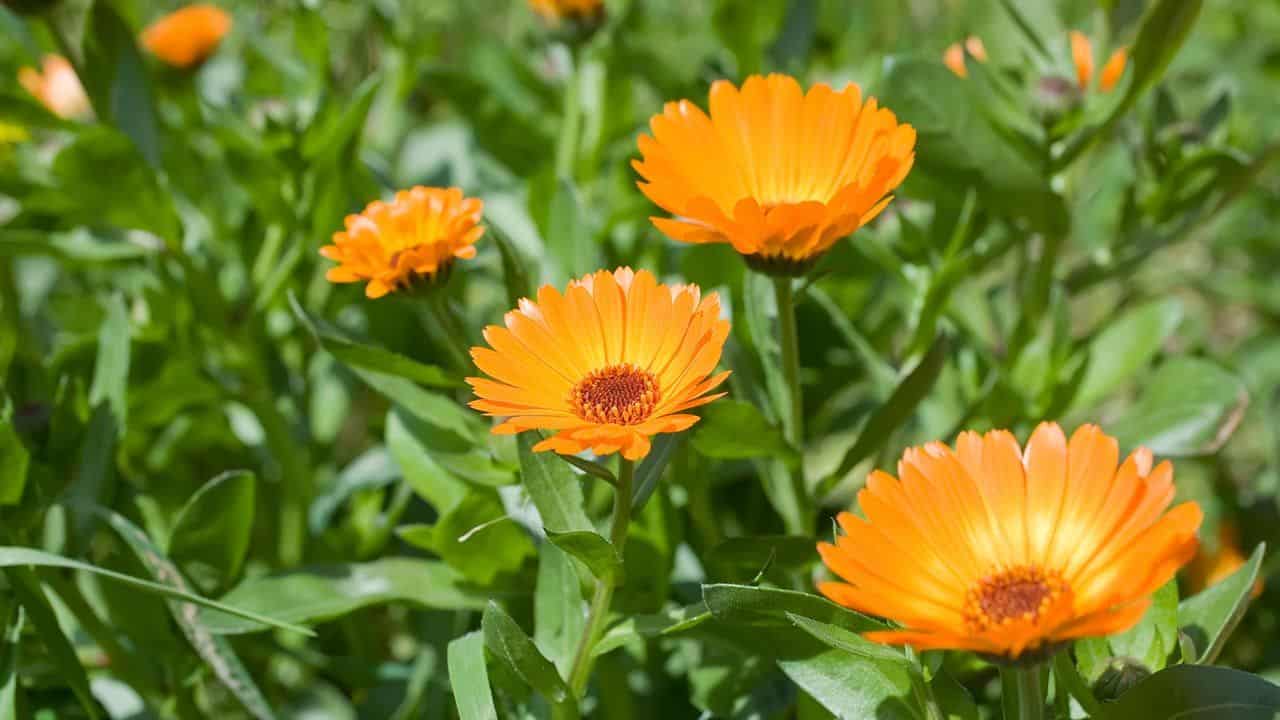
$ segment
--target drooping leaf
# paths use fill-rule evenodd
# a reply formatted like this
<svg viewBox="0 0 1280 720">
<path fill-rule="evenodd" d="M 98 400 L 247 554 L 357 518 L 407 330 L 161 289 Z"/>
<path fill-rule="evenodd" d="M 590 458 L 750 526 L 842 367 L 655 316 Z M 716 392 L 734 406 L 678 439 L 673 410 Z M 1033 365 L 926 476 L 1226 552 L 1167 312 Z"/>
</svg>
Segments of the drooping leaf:
<svg viewBox="0 0 1280 720">
<path fill-rule="evenodd" d="M 576 705 L 576 700 L 554 665 L 541 653 L 533 642 L 510 616 L 491 600 L 485 608 L 482 625 L 485 647 L 496 656 L 502 658 L 526 684 L 538 692 L 551 703 L 558 706 L 572 707 Z"/>
<path fill-rule="evenodd" d="M 1112 426 L 1122 448 L 1149 447 L 1156 455 L 1177 457 L 1210 454 L 1217 451 L 1232 434 L 1242 418 L 1249 400 L 1247 390 L 1241 380 L 1212 362 L 1194 357 L 1177 357 L 1161 365 L 1143 390 L 1137 403 Z"/>
<path fill-rule="evenodd" d="M 1085 375 L 1072 401 L 1072 410 L 1084 410 L 1090 408 L 1144 368 L 1159 351 L 1164 342 L 1180 323 L 1183 315 L 1181 302 L 1171 298 L 1151 302 L 1127 311 L 1108 324 L 1088 345 Z"/>
<path fill-rule="evenodd" d="M 562 550 L 582 561 L 597 579 L 612 577 L 622 568 L 622 562 L 617 550 L 607 539 L 592 531 L 581 531 L 558 533 L 548 530 L 546 535 L 550 541 Z"/>
<path fill-rule="evenodd" d="M 1214 662 L 1226 641 L 1246 611 L 1259 574 L 1265 550 L 1265 544 L 1260 544 L 1254 551 L 1248 561 L 1231 575 L 1216 584 L 1181 602 L 1177 609 L 1177 619 L 1186 635 L 1191 639 L 1197 652 L 1197 656 L 1184 658 L 1184 662 L 1207 664 Z"/>
<path fill-rule="evenodd" d="M 213 585 L 220 585 L 235 578 L 239 572 L 249 548 L 253 523 L 256 492 L 256 477 L 249 471 L 231 471 L 215 477 L 199 489 L 187 502 L 176 517 L 168 546 L 169 557 L 191 577 L 208 579 Z"/>
<path fill-rule="evenodd" d="M 1280 687 L 1252 674 L 1228 668 L 1199 665 L 1174 665 L 1143 680 L 1116 701 L 1104 704 L 1096 720 L 1261 720 L 1272 720 L 1280 710 Z"/>
</svg>

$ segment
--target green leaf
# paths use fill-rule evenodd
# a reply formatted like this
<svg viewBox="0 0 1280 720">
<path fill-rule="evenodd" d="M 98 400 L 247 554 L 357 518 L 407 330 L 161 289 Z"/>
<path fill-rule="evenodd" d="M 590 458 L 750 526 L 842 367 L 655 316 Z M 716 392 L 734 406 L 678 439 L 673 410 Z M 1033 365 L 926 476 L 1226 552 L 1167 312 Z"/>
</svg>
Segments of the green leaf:
<svg viewBox="0 0 1280 720">
<path fill-rule="evenodd" d="M 718 0 L 713 16 L 713 26 L 722 44 L 733 53 L 737 62 L 737 75 L 744 76 L 762 71 L 765 52 L 779 34 L 789 3 L 785 0 Z"/>
<path fill-rule="evenodd" d="M 532 447 L 538 441 L 529 433 L 521 433 L 518 439 L 522 481 L 541 517 L 544 526 L 552 532 L 593 531 L 593 526 L 584 509 L 584 498 L 578 477 L 566 464 L 552 456 L 552 452 L 533 452 Z"/>
<path fill-rule="evenodd" d="M 396 376 L 431 387 L 449 388 L 462 386 L 461 380 L 439 367 L 420 362 L 386 349 L 353 341 L 336 328 L 319 322 L 308 314 L 292 291 L 287 295 L 290 307 L 297 318 L 323 348 L 344 364 L 354 369 L 363 369 L 386 375 Z"/>
<path fill-rule="evenodd" d="M 484 635 L 476 630 L 453 640 L 449 643 L 447 653 L 449 678 L 460 720 L 498 720 L 486 668 Z"/>
<path fill-rule="evenodd" d="M 1212 362 L 1194 357 L 1178 357 L 1168 361 L 1158 368 L 1134 406 L 1113 425 L 1121 447 L 1147 446 L 1157 455 L 1177 457 L 1213 454 L 1227 441 L 1243 417 L 1249 398 L 1245 386 L 1241 380 Z"/>
<path fill-rule="evenodd" d="M 0 614 L 0 618 L 4 623 L 4 633 L 0 647 L 0 720 L 15 720 L 18 716 L 16 706 L 21 644 L 20 643 L 25 617 L 20 604 L 11 600 L 5 600 L 3 604 L 4 612 Z"/>
<path fill-rule="evenodd" d="M 553 664 L 542 655 L 536 646 L 513 619 L 495 603 L 490 601 L 485 609 L 482 620 L 482 629 L 486 648 L 496 656 L 505 660 L 524 682 L 541 694 L 550 702 L 558 706 L 571 707 L 576 705 L 575 698 Z"/>
<path fill-rule="evenodd" d="M 481 585 L 487 585 L 499 576 L 518 572 L 528 558 L 535 554 L 535 547 L 527 532 L 519 525 L 508 518 L 497 492 L 490 488 L 475 488 L 458 503 L 444 512 L 433 531 L 434 549 L 450 566 L 460 571 L 470 580 Z"/>
<path fill-rule="evenodd" d="M 1042 58 L 1051 59 L 1053 55 L 1048 48 L 1058 44 L 1066 33 L 1065 29 L 1054 5 L 1047 0 L 1001 0 L 1001 4 L 1013 20 L 1033 48 L 1039 52 Z"/>
<path fill-rule="evenodd" d="M 176 517 L 168 546 L 169 557 L 190 577 L 208 580 L 211 585 L 219 586 L 237 577 L 249 548 L 254 518 L 256 479 L 250 471 L 231 471 L 217 476 L 204 485 L 188 500 Z"/>
<path fill-rule="evenodd" d="M 814 620 L 810 618 L 788 612 L 785 617 L 797 627 L 829 647 L 839 649 L 867 660 L 899 665 L 915 678 L 923 680 L 918 670 L 900 650 L 868 640 L 846 629 Z"/>
<path fill-rule="evenodd" d="M 61 679 L 65 681 L 90 717 L 95 719 L 101 717 L 90 689 L 87 675 L 69 639 L 63 631 L 34 571 L 27 567 L 7 567 L 4 574 L 8 580 L 11 589 L 23 607 L 55 666 Z"/>
<path fill-rule="evenodd" d="M 1259 544 L 1252 554 L 1247 563 L 1225 579 L 1180 603 L 1177 610 L 1177 619 L 1182 625 L 1182 630 L 1192 641 L 1199 654 L 1193 658 L 1184 658 L 1184 662 L 1207 664 L 1214 662 L 1226 641 L 1246 611 L 1259 574 L 1265 550 L 1265 544 Z"/>
<path fill-rule="evenodd" d="M 105 318 L 98 331 L 98 353 L 95 360 L 93 380 L 89 394 L 89 404 L 94 407 L 104 402 L 110 407 L 122 433 L 126 425 L 128 382 L 130 359 L 131 335 L 128 313 L 123 297 L 118 294 L 112 296 L 107 303 Z"/>
<path fill-rule="evenodd" d="M 575 455 L 566 455 L 557 453 L 556 456 L 560 459 L 589 475 L 598 478 L 615 487 L 617 486 L 617 480 L 612 471 L 599 463 L 585 459 Z"/>
<path fill-rule="evenodd" d="M 1131 629 L 1109 638 L 1113 656 L 1128 657 L 1138 660 L 1152 672 L 1164 668 L 1167 659 L 1177 646 L 1179 617 L 1178 604 L 1178 593 L 1176 580 L 1171 580 L 1154 593 L 1152 604 L 1139 623 Z"/>
<path fill-rule="evenodd" d="M 1072 401 L 1071 408 L 1075 411 L 1085 410 L 1093 407 L 1147 366 L 1183 319 L 1182 303 L 1174 297 L 1151 302 L 1128 311 L 1116 318 L 1091 340 L 1087 348 L 1087 365 L 1084 377 Z"/>
<path fill-rule="evenodd" d="M 787 535 L 753 535 L 726 539 L 709 550 L 706 556 L 706 563 L 712 565 L 726 565 L 746 569 L 758 570 L 770 563 L 789 570 L 803 567 L 817 561 L 815 542 L 811 537 Z"/>
<path fill-rule="evenodd" d="M 448 609 L 478 609 L 484 606 L 484 598 L 465 588 L 460 574 L 442 562 L 407 557 L 387 557 L 367 563 L 313 566 L 246 579 L 222 597 L 222 602 L 257 613 L 269 613 L 288 622 L 315 624 L 343 616 L 365 607 L 395 602 L 402 602 L 425 608 Z M 257 632 L 268 628 L 250 618 L 229 617 L 217 612 L 203 612 L 205 623 L 216 634 L 232 634 Z"/>
<path fill-rule="evenodd" d="M 0 499 L 0 505 L 16 505 L 21 501 L 26 484 L 30 454 L 19 436 L 13 423 L 13 410 L 11 401 L 7 395 L 3 395 L 3 405 L 0 409 L 0 459 Z"/>
<path fill-rule="evenodd" d="M 534 640 L 543 653 L 549 657 L 563 677 L 569 673 L 577 645 L 585 628 L 587 610 L 578 573 L 570 556 L 554 545 L 549 544 L 540 547 L 538 572 L 534 595 Z"/>
<path fill-rule="evenodd" d="M 1232 669 L 1199 665 L 1174 665 L 1146 678 L 1114 702 L 1104 704 L 1098 720 L 1272 720 L 1280 709 L 1280 687 L 1252 674 Z"/>
<path fill-rule="evenodd" d="M 77 69 L 96 112 L 105 120 L 109 121 L 129 137 L 150 165 L 159 167 L 161 158 L 158 128 L 149 80 L 143 60 L 138 50 L 134 32 L 109 2 L 93 3 L 85 36 L 84 63 Z"/>
<path fill-rule="evenodd" d="M 856 632 L 883 630 L 886 626 L 878 621 L 832 603 L 824 598 L 807 593 L 770 588 L 728 584 L 703 585 L 703 598 L 708 609 L 718 620 L 737 625 L 763 625 L 786 626 L 793 624 L 788 614 L 807 618 Z"/>
<path fill-rule="evenodd" d="M 854 445 L 847 453 L 833 477 L 839 479 L 848 473 L 860 462 L 887 442 L 890 435 L 909 419 L 936 381 L 944 365 L 950 347 L 945 335 L 939 335 L 926 355 L 900 383 L 886 402 L 872 414 L 864 426 Z"/>
<path fill-rule="evenodd" d="M 222 684 L 240 701 L 252 716 L 261 720 L 272 720 L 276 715 L 227 640 L 214 634 L 206 624 L 196 605 L 170 600 L 168 604 L 173 618 L 189 641 L 192 647 Z M 107 521 L 157 580 L 180 591 L 189 592 L 186 580 L 178 569 L 144 533 L 121 515 L 112 512 L 107 515 Z"/>
<path fill-rule="evenodd" d="M 301 152 L 307 160 L 313 161 L 323 156 L 334 157 L 342 155 L 351 143 L 358 140 L 358 133 L 363 128 L 375 95 L 382 82 L 382 76 L 376 73 L 366 78 L 350 95 L 336 92 L 330 96 L 323 111 L 317 114 L 316 120 L 308 127 L 302 141 Z"/>
<path fill-rule="evenodd" d="M 592 531 L 580 531 L 561 533 L 547 530 L 547 537 L 553 544 L 582 561 L 596 578 L 602 580 L 612 576 L 622 568 L 622 560 L 617 550 L 607 539 Z"/>
<path fill-rule="evenodd" d="M 667 434 L 660 435 L 653 439 L 650 454 L 644 458 L 636 469 L 632 499 L 632 512 L 637 513 L 642 510 L 661 478 L 671 458 L 684 442 L 685 433 Z"/>
<path fill-rule="evenodd" d="M 512 307 L 516 307 L 521 299 L 533 296 L 535 289 L 528 268 L 535 266 L 533 262 L 522 255 L 508 236 L 493 224 L 488 224 L 485 229 L 499 249 L 508 304 Z"/>
<path fill-rule="evenodd" d="M 706 407 L 702 413 L 702 418 L 692 436 L 692 445 L 700 453 L 708 457 L 720 459 L 743 459 L 768 456 L 789 458 L 793 462 L 797 457 L 784 438 L 781 429 L 769 423 L 755 406 L 745 402 L 723 399 Z"/>
<path fill-rule="evenodd" d="M 834 648 L 809 657 L 779 660 L 778 665 L 789 678 L 838 718 L 876 718 L 880 720 L 918 720 L 924 716 L 924 709 L 914 695 L 914 685 L 910 673 L 906 668 L 885 662 L 877 662 L 841 649 Z"/>
<path fill-rule="evenodd" d="M 547 172 L 540 173 L 531 181 L 529 194 L 530 214 L 536 223 L 544 245 L 559 271 L 572 277 L 579 277 L 600 268 L 599 256 L 600 249 L 593 236 L 588 221 L 588 215 L 582 207 L 579 190 L 572 180 L 564 177 L 557 177 L 549 167 Z"/>
</svg>

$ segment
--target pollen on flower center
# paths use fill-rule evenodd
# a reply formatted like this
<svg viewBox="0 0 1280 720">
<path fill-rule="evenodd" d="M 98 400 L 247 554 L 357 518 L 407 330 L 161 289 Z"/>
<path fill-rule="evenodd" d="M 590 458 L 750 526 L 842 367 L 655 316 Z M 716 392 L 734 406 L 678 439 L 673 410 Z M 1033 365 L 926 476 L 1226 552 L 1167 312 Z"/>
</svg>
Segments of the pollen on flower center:
<svg viewBox="0 0 1280 720">
<path fill-rule="evenodd" d="M 990 575 L 977 582 L 968 592 L 965 605 L 965 617 L 969 623 L 979 629 L 1021 620 L 1034 621 L 1067 590 L 1067 585 L 1058 575 L 1034 566 L 1021 566 Z"/>
<path fill-rule="evenodd" d="M 660 398 L 660 392 L 657 380 L 652 374 L 628 363 L 621 363 L 590 372 L 570 390 L 568 401 L 573 412 L 582 419 L 595 423 L 628 425 L 641 423 L 650 417 Z"/>
</svg>

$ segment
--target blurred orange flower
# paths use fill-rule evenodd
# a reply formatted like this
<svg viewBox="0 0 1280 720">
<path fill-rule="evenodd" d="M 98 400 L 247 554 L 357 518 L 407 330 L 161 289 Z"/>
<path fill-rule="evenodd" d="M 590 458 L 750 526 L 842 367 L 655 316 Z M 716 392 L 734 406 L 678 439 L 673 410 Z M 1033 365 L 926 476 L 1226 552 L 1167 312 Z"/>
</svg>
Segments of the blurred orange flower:
<svg viewBox="0 0 1280 720">
<path fill-rule="evenodd" d="M 965 50 L 978 61 L 983 62 L 987 61 L 987 54 L 982 40 L 975 36 L 970 36 L 965 39 L 963 48 L 959 42 L 951 45 L 944 51 L 943 62 L 953 73 L 962 78 L 967 77 L 968 73 L 966 65 Z"/>
<path fill-rule="evenodd" d="M 717 399 L 725 393 L 708 394 L 728 377 L 729 371 L 713 374 L 731 326 L 722 318 L 717 294 L 702 295 L 697 285 L 663 285 L 648 271 L 635 272 L 625 267 L 612 272 L 602 270 L 571 282 L 563 295 L 550 285 L 540 288 L 536 302 L 526 299 L 504 317 L 505 327 L 488 326 L 483 334 L 490 347 L 475 347 L 471 352 L 478 368 L 490 377 L 467 378 L 478 398 L 469 405 L 489 415 L 508 418 L 493 429 L 497 435 L 540 429 L 555 432 L 534 446 L 534 450 L 573 454 L 589 449 L 598 456 L 619 452 L 628 460 L 639 460 L 649 453 L 652 435 L 684 431 L 700 419 L 686 411 Z"/>
<path fill-rule="evenodd" d="M 187 69 L 200 65 L 214 53 L 233 24 L 230 14 L 218 7 L 207 4 L 194 4 L 182 8 L 160 18 L 145 29 L 141 37 L 142 43 L 147 50 L 164 62 L 176 68 Z"/>
<path fill-rule="evenodd" d="M 897 621 L 905 628 L 867 633 L 870 640 L 925 649 L 965 649 L 1009 660 L 1077 638 L 1113 634 L 1135 626 L 1151 603 L 1151 595 L 1195 554 L 1202 511 L 1191 501 L 1165 512 L 1173 498 L 1172 465 L 1166 461 L 1154 467 L 1151 451 L 1140 448 L 1119 465 L 1118 443 L 1092 424 L 1080 427 L 1068 441 L 1057 423 L 1037 426 L 1024 452 L 1009 432 L 961 433 L 954 449 L 938 441 L 906 452 L 898 466 L 898 479 L 877 470 L 857 497 L 866 521 L 847 512 L 838 516 L 845 535 L 818 548 L 825 564 L 845 581 L 819 583 L 820 591 L 838 604 Z"/>
<path fill-rule="evenodd" d="M 407 289 L 421 278 L 434 282 L 440 274 L 447 272 L 455 259 L 469 259 L 475 256 L 474 244 L 485 232 L 479 224 L 483 208 L 482 200 L 465 197 L 459 188 L 440 189 L 419 186 L 396 194 L 392 202 L 373 201 L 359 214 L 346 216 L 344 223 L 346 230 L 334 233 L 333 244 L 321 248 L 320 254 L 341 264 L 327 271 L 326 278 L 335 283 L 366 282 L 366 296 L 378 299 L 391 291 Z"/>
<path fill-rule="evenodd" d="M 29 67 L 21 68 L 18 75 L 19 83 L 51 112 L 64 119 L 83 118 L 91 114 L 90 102 L 72 66 L 66 58 L 56 55 L 45 55 L 42 59 L 42 70 Z"/>
<path fill-rule="evenodd" d="M 1086 90 L 1091 82 L 1095 71 L 1094 53 L 1092 43 L 1087 36 L 1077 31 L 1070 31 L 1069 36 L 1073 62 L 1076 70 L 1077 81 L 1081 90 Z M 1108 58 L 1099 77 L 1099 89 L 1105 93 L 1113 89 L 1123 75 L 1127 62 L 1127 49 L 1122 47 L 1115 50 Z"/>
<path fill-rule="evenodd" d="M 1195 594 L 1224 580 L 1245 565 L 1247 559 L 1240 546 L 1239 534 L 1235 526 L 1225 522 L 1219 527 L 1217 548 L 1212 550 L 1203 546 L 1187 569 L 1187 584 L 1191 594 Z M 1261 594 L 1264 588 L 1264 581 L 1259 577 L 1250 594 L 1255 597 Z"/>
<path fill-rule="evenodd" d="M 554 22 L 562 19 L 577 18 L 588 18 L 603 13 L 603 0 L 529 0 L 531 7 L 546 20 Z"/>
<path fill-rule="evenodd" d="M 775 74 L 749 77 L 740 89 L 724 79 L 711 85 L 709 115 L 687 100 L 669 103 L 650 123 L 653 135 L 639 136 L 640 160 L 633 161 L 643 193 L 675 218 L 652 218 L 653 223 L 671 238 L 688 243 L 729 243 L 755 268 L 778 274 L 802 274 L 830 247 L 878 215 L 892 199 L 888 194 L 904 180 L 914 161 L 915 130 L 871 98 L 864 102 L 860 88 L 852 83 L 839 91 L 819 82 L 805 92 L 793 77 Z"/>
</svg>

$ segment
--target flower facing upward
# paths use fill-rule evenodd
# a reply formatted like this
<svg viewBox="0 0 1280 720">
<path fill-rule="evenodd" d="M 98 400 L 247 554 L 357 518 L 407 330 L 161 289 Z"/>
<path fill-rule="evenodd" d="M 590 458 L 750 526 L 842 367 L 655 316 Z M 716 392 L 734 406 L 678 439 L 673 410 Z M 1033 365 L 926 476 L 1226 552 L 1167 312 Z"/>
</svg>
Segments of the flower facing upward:
<svg viewBox="0 0 1280 720">
<path fill-rule="evenodd" d="M 491 347 L 474 347 L 471 354 L 479 369 L 490 377 L 467 378 L 479 399 L 469 403 L 475 409 L 507 419 L 493 430 L 502 435 L 543 428 L 556 433 L 534 446 L 534 450 L 573 454 L 589 449 L 598 456 L 619 452 L 632 461 L 648 455 L 651 435 L 683 431 L 699 420 L 687 411 L 723 396 L 711 393 L 730 373 L 713 374 L 729 331 L 729 322 L 720 318 L 720 301 L 714 292 L 703 297 L 697 285 L 662 285 L 651 273 L 623 267 L 613 272 L 601 270 L 570 283 L 563 295 L 550 285 L 540 288 L 536 302 L 526 299 L 504 317 L 505 327 L 487 326 L 483 335 Z"/>
<path fill-rule="evenodd" d="M 603 0 L 529 0 L 532 9 L 549 22 L 558 22 L 564 19 L 590 19 L 603 13 Z"/>
<path fill-rule="evenodd" d="M 327 271 L 327 279 L 336 283 L 367 282 L 366 295 L 371 298 L 381 297 L 392 291 L 407 289 L 418 280 L 434 281 L 450 269 L 454 260 L 475 257 L 474 243 L 483 235 L 484 228 L 478 225 L 483 209 L 482 200 L 465 197 L 459 188 L 440 189 L 419 186 L 396 194 L 392 202 L 373 201 L 360 214 L 347 216 L 344 223 L 347 230 L 333 234 L 333 244 L 321 248 L 320 254 L 341 264 Z"/>
<path fill-rule="evenodd" d="M 1058 425 L 1046 423 L 1034 430 L 1024 453 L 1009 432 L 961 433 L 954 449 L 939 442 L 906 451 L 898 467 L 899 479 L 874 471 L 858 498 L 865 520 L 843 512 L 838 519 L 845 534 L 834 544 L 818 544 L 824 563 L 845 581 L 821 583 L 819 589 L 836 603 L 899 622 L 904 628 L 867 633 L 868 639 L 923 649 L 966 649 L 999 658 L 1016 659 L 1026 651 L 1050 651 L 1059 642 L 1120 632 L 1138 623 L 1151 602 L 1151 595 L 1195 554 L 1202 512 L 1196 503 L 1184 503 L 1165 513 L 1173 497 L 1172 466 L 1166 461 L 1153 468 L 1151 452 L 1141 447 L 1120 465 L 1117 442 L 1094 425 L 1081 426 L 1068 441 Z"/>
<path fill-rule="evenodd" d="M 964 42 L 963 48 L 958 42 L 951 45 L 945 50 L 943 57 L 944 64 L 956 75 L 962 78 L 967 77 L 968 73 L 966 65 L 965 51 L 976 60 L 984 63 L 987 59 L 987 54 L 982 40 L 975 36 L 968 36 Z"/>
<path fill-rule="evenodd" d="M 687 100 L 669 103 L 650 123 L 653 135 L 640 135 L 639 148 L 643 158 L 632 163 L 644 180 L 638 184 L 647 197 L 676 218 L 651 218 L 658 229 L 676 240 L 693 243 L 730 243 L 753 267 L 782 274 L 801 274 L 835 243 L 875 217 L 890 201 L 888 194 L 904 180 L 913 163 L 916 134 L 912 126 L 899 124 L 893 112 L 879 107 L 874 97 L 864 102 L 859 87 L 851 84 L 839 91 L 819 82 L 806 93 L 794 78 L 776 74 L 749 77 L 740 89 L 727 81 L 718 81 L 711 87 L 709 115 Z"/>
<path fill-rule="evenodd" d="M 166 15 L 153 23 L 144 30 L 141 39 L 147 50 L 164 62 L 174 67 L 187 69 L 200 65 L 213 54 L 232 25 L 231 15 L 216 6 L 205 4 L 193 4 Z"/>
<path fill-rule="evenodd" d="M 1070 31 L 1069 36 L 1073 63 L 1075 67 L 1078 84 L 1081 90 L 1086 90 L 1091 82 L 1094 75 L 1095 67 L 1092 43 L 1087 36 L 1077 31 Z M 1122 77 L 1127 63 L 1127 50 L 1122 47 L 1114 51 L 1103 66 L 1099 79 L 1099 89 L 1105 93 L 1110 92 Z"/>
<path fill-rule="evenodd" d="M 21 68 L 18 75 L 19 83 L 51 112 L 64 119 L 82 118 L 91 114 L 90 102 L 70 62 L 65 57 L 54 55 L 45 55 L 42 59 L 42 67 L 40 71 L 30 67 Z"/>
</svg>

